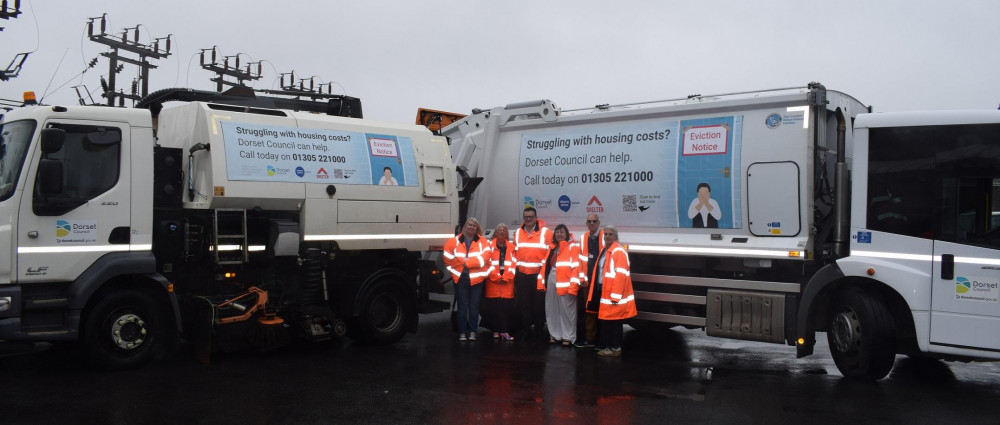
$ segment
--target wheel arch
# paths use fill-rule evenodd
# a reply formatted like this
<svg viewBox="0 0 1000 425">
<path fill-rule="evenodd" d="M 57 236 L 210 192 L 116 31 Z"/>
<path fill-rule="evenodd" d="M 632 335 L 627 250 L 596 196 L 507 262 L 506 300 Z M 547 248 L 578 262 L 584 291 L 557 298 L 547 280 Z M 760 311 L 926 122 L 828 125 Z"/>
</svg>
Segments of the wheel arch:
<svg viewBox="0 0 1000 425">
<path fill-rule="evenodd" d="M 84 331 L 83 326 L 92 310 L 92 307 L 109 294 L 126 290 L 137 290 L 151 296 L 162 313 L 164 321 L 173 325 L 165 328 L 168 333 L 166 341 L 171 341 L 171 347 L 181 329 L 180 309 L 175 295 L 172 291 L 172 284 L 163 276 L 155 272 L 155 257 L 150 253 L 114 253 L 103 256 L 78 278 L 71 286 L 69 295 L 71 316 L 75 317 L 73 326 L 82 338 Z"/>
<path fill-rule="evenodd" d="M 837 294 L 850 288 L 856 288 L 865 292 L 875 294 L 883 300 L 892 317 L 897 332 L 900 352 L 907 353 L 917 350 L 916 332 L 911 308 L 904 297 L 891 286 L 877 279 L 858 276 L 846 276 L 836 264 L 829 264 L 813 275 L 802 294 L 801 308 L 798 310 L 797 331 L 798 336 L 806 339 L 806 344 L 798 345 L 799 357 L 812 353 L 812 346 L 815 342 L 815 332 L 828 332 L 829 322 L 832 314 L 830 310 L 832 302 Z"/>
</svg>

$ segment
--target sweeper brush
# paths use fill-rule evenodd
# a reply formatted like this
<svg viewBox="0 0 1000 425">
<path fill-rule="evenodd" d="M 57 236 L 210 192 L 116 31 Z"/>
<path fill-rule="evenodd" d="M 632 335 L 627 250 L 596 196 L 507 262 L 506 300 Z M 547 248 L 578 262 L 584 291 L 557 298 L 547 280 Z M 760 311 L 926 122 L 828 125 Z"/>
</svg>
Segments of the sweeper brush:
<svg viewBox="0 0 1000 425">
<path fill-rule="evenodd" d="M 198 359 L 203 363 L 209 363 L 212 351 L 227 351 L 239 346 L 246 347 L 247 344 L 261 351 L 273 350 L 289 344 L 292 338 L 282 318 L 267 310 L 268 292 L 257 287 L 249 287 L 245 292 L 235 297 L 216 303 L 207 298 L 203 298 L 207 303 L 208 308 L 201 315 L 206 326 L 196 326 L 193 335 Z"/>
<path fill-rule="evenodd" d="M 290 344 L 292 339 L 290 334 L 286 327 L 283 319 L 272 313 L 267 313 L 256 319 L 256 325 L 251 332 L 249 339 L 250 344 L 258 350 L 264 351 L 276 349 L 284 346 Z"/>
</svg>

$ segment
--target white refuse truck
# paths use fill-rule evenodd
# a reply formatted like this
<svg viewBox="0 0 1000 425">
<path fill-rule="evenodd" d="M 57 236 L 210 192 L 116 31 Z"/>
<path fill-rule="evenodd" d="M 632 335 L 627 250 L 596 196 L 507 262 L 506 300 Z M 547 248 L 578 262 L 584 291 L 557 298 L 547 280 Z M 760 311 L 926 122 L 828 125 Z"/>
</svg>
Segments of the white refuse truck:
<svg viewBox="0 0 1000 425">
<path fill-rule="evenodd" d="M 477 111 L 443 130 L 464 181 L 479 185 L 460 216 L 478 217 L 488 230 L 500 222 L 518 224 L 523 206 L 531 205 L 550 226 L 564 222 L 579 238 L 587 215 L 596 212 L 604 224 L 615 224 L 629 250 L 638 311 L 635 328 L 679 325 L 703 329 L 712 336 L 796 345 L 799 357 L 812 354 L 817 331 L 826 333 L 837 368 L 847 377 L 878 380 L 890 373 L 896 354 L 964 360 L 1000 360 L 1000 121 L 1000 111 L 875 113 L 853 97 L 813 83 L 807 87 L 711 96 L 694 95 L 684 99 L 566 111 L 545 100 Z"/>
<path fill-rule="evenodd" d="M 434 262 L 421 260 L 422 254 L 454 234 L 458 209 L 453 166 L 445 140 L 418 126 L 360 120 L 360 100 L 320 102 L 249 98 L 185 90 L 155 93 L 143 108 L 32 106 L 9 111 L 0 122 L 0 217 L 0 340 L 81 341 L 95 361 L 113 367 L 138 365 L 182 336 L 196 342 L 199 356 L 207 361 L 207 353 L 250 345 L 269 349 L 297 336 L 314 341 L 344 334 L 369 344 L 391 343 L 417 328 L 417 313 L 435 306 L 426 295 L 436 278 Z M 306 106 L 326 113 L 277 108 Z"/>
</svg>

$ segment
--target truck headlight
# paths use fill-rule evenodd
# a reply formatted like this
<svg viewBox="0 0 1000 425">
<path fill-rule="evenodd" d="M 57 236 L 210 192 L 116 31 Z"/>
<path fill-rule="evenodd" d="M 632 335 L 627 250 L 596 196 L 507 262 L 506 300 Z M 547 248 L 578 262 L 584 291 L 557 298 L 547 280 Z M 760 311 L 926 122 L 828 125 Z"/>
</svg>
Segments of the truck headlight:
<svg viewBox="0 0 1000 425">
<path fill-rule="evenodd" d="M 0 312 L 6 311 L 10 309 L 12 304 L 12 297 L 8 296 L 4 297 L 0 297 Z"/>
</svg>

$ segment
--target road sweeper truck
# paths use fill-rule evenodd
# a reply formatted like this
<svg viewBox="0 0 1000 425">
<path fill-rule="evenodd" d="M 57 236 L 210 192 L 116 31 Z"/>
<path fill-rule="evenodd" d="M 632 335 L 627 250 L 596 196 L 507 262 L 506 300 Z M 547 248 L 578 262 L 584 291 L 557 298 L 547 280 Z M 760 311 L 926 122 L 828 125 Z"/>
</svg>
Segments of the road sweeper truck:
<svg viewBox="0 0 1000 425">
<path fill-rule="evenodd" d="M 433 306 L 427 295 L 436 267 L 420 255 L 454 234 L 458 212 L 453 167 L 444 138 L 433 136 L 425 127 L 360 120 L 360 101 L 353 99 L 319 102 L 237 97 L 183 90 L 156 93 L 140 108 L 36 106 L 11 110 L 0 120 L 0 210 L 4 218 L 0 233 L 0 299 L 0 340 L 79 341 L 100 364 L 115 367 L 139 365 L 181 337 L 191 339 L 202 354 L 248 345 L 269 348 L 295 337 L 316 341 L 344 334 L 368 344 L 392 343 L 417 327 L 417 313 Z"/>
<path fill-rule="evenodd" d="M 479 184 L 461 215 L 477 217 L 488 230 L 500 222 L 519 223 L 522 208 L 530 205 L 549 224 L 565 223 L 579 237 L 588 214 L 598 214 L 603 224 L 616 224 L 629 253 L 638 314 L 632 324 L 639 329 L 678 325 L 703 329 L 711 336 L 795 345 L 799 356 L 812 354 L 817 332 L 825 332 L 835 363 L 844 376 L 877 380 L 889 374 L 897 354 L 961 360 L 1000 360 L 1000 111 L 874 113 L 856 98 L 813 83 L 809 87 L 741 93 L 565 111 L 546 99 L 477 111 L 442 130 L 465 182 Z"/>
</svg>

